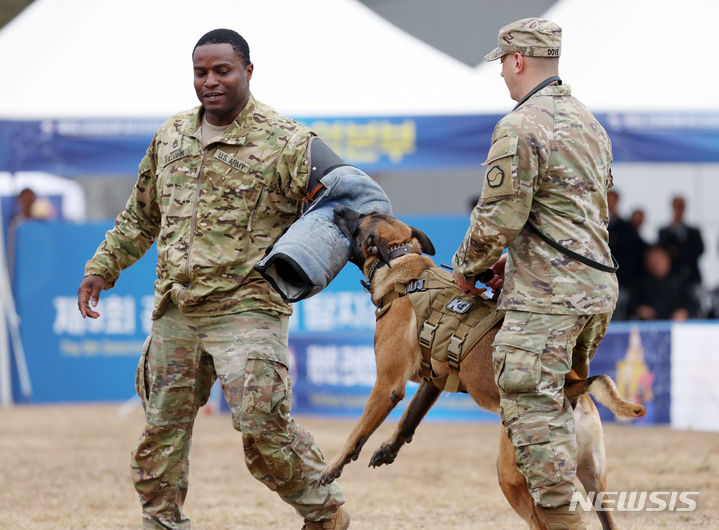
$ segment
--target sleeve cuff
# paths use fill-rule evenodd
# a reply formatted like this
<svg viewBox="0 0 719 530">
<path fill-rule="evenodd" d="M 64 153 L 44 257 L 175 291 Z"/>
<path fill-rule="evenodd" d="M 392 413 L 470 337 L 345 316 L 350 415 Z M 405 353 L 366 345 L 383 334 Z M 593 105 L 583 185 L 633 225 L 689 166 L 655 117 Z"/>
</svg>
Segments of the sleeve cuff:
<svg viewBox="0 0 719 530">
<path fill-rule="evenodd" d="M 115 284 L 117 279 L 112 273 L 109 268 L 97 263 L 87 262 L 85 269 L 85 276 L 96 275 L 102 277 L 104 282 L 104 290 L 111 289 Z"/>
</svg>

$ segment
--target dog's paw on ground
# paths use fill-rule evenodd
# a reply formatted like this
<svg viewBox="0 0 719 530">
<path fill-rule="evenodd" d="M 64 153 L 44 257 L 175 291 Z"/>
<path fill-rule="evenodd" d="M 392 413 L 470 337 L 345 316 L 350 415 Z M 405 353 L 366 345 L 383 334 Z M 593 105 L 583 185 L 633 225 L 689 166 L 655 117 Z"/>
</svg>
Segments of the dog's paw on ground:
<svg viewBox="0 0 719 530">
<path fill-rule="evenodd" d="M 392 446 L 388 443 L 384 443 L 373 455 L 370 460 L 369 467 L 377 467 L 383 465 L 383 464 L 388 465 L 394 462 L 397 455 L 398 451 L 392 448 Z"/>
</svg>

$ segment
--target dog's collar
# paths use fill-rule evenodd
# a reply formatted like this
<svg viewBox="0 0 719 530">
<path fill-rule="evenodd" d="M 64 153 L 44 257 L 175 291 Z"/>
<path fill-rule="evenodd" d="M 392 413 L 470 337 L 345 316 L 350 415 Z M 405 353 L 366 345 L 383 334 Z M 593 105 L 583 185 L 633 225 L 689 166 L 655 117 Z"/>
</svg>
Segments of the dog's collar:
<svg viewBox="0 0 719 530">
<path fill-rule="evenodd" d="M 411 244 L 407 243 L 396 245 L 388 248 L 388 257 L 389 261 L 407 254 L 416 253 Z M 361 282 L 365 289 L 369 292 L 372 279 L 377 269 L 385 264 L 378 258 L 371 265 L 367 275 L 368 281 L 366 282 Z"/>
</svg>

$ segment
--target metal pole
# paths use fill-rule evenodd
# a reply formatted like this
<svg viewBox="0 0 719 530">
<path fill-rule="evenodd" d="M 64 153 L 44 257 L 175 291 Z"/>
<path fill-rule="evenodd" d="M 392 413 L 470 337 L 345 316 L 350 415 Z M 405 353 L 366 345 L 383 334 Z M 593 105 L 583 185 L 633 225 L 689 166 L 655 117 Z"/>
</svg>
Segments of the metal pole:
<svg viewBox="0 0 719 530">
<path fill-rule="evenodd" d="M 0 405 L 6 407 L 12 405 L 11 374 L 10 358 L 6 323 L 3 304 L 0 304 Z"/>
<path fill-rule="evenodd" d="M 9 327 L 22 395 L 27 399 L 31 397 L 32 389 L 23 346 L 19 329 L 19 317 L 16 311 L 8 271 L 7 257 L 5 252 L 4 227 L 1 205 L 0 206 L 0 311 L 2 323 L 0 327 L 0 376 L 3 380 L 0 399 L 0 403 L 7 405 L 12 403 L 10 360 L 8 341 L 8 327 Z M 5 402 L 5 393 L 9 393 L 9 402 Z"/>
</svg>

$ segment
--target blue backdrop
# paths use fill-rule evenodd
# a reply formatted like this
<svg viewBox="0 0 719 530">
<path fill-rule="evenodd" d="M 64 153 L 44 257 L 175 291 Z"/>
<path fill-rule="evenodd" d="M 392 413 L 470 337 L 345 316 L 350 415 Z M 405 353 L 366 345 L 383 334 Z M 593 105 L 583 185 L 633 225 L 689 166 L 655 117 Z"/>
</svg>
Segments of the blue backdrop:
<svg viewBox="0 0 719 530">
<path fill-rule="evenodd" d="M 82 278 L 84 265 L 113 224 L 109 222 L 84 224 L 32 221 L 19 227 L 14 287 L 29 371 L 34 390 L 32 403 L 107 401 L 124 401 L 134 395 L 134 375 L 142 344 L 149 331 L 156 257 L 155 247 L 136 264 L 124 271 L 114 289 L 102 293 L 99 309 L 102 318 L 82 320 L 77 309 L 77 288 Z M 361 276 L 354 265 L 348 264 L 328 289 L 295 306 L 295 314 L 291 320 L 290 345 L 293 378 L 294 410 L 300 413 L 356 416 L 361 412 L 375 378 L 373 343 L 374 308 L 359 282 Z M 613 324 L 592 365 L 592 373 L 606 373 L 616 380 L 623 394 L 644 403 L 650 412 L 644 422 L 668 422 L 670 406 L 671 330 L 669 324 L 619 325 Z M 469 221 L 467 216 L 451 217 L 403 217 L 404 221 L 426 232 L 436 245 L 436 263 L 448 263 L 463 236 Z M 495 416 L 481 410 L 464 394 L 445 394 L 430 413 L 430 418 L 460 420 L 496 420 Z M 417 386 L 410 384 L 405 398 L 392 415 L 398 417 Z M 602 409 L 604 419 L 612 419 L 610 412 Z M 22 400 L 15 384 L 15 400 Z"/>
</svg>

